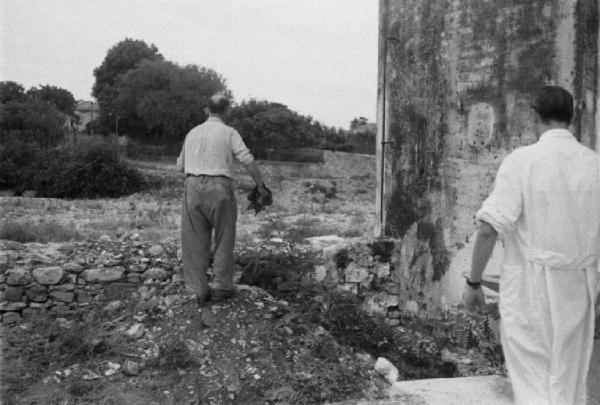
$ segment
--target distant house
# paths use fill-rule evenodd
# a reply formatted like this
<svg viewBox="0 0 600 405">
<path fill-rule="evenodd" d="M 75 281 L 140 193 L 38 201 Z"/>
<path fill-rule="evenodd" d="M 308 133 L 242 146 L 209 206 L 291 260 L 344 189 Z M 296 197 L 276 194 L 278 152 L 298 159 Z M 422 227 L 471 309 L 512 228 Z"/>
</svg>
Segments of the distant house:
<svg viewBox="0 0 600 405">
<path fill-rule="evenodd" d="M 77 130 L 81 132 L 87 132 L 90 123 L 96 120 L 99 116 L 99 108 L 97 103 L 93 101 L 83 100 L 78 100 L 75 111 L 75 115 L 77 116 L 78 120 L 74 125 Z"/>
<path fill-rule="evenodd" d="M 368 123 L 361 124 L 356 127 L 356 128 L 352 129 L 352 132 L 357 133 L 376 133 L 377 131 L 377 125 L 376 123 L 372 123 L 366 122 Z"/>
</svg>

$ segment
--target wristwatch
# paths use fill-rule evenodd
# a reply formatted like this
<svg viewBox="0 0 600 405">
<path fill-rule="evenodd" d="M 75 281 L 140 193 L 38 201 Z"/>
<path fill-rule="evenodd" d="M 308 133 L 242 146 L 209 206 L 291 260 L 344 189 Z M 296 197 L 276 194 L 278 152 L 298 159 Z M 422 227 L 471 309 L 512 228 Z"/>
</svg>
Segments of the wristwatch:
<svg viewBox="0 0 600 405">
<path fill-rule="evenodd" d="M 481 281 L 477 282 L 472 282 L 468 279 L 470 278 L 466 278 L 466 284 L 472 288 L 475 289 L 479 289 L 481 286 Z"/>
</svg>

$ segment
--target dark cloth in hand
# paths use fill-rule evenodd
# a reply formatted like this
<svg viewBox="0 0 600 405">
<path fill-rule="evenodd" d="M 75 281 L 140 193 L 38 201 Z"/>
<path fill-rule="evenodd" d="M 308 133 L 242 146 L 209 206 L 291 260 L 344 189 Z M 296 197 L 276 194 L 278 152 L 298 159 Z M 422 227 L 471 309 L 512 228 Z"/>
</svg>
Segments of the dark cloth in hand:
<svg viewBox="0 0 600 405">
<path fill-rule="evenodd" d="M 255 216 L 267 206 L 272 205 L 273 201 L 271 192 L 263 183 L 263 187 L 267 190 L 268 194 L 266 197 L 262 197 L 258 189 L 258 186 L 255 186 L 250 192 L 247 197 L 250 203 L 247 210 L 251 210 L 251 209 L 255 210 Z"/>
</svg>

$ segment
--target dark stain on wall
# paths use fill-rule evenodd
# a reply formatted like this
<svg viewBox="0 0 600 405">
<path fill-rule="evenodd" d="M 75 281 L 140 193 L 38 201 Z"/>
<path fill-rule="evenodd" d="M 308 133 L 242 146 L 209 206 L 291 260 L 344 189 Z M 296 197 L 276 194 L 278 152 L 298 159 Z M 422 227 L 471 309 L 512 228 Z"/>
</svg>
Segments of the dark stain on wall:
<svg viewBox="0 0 600 405">
<path fill-rule="evenodd" d="M 576 3 L 575 24 L 575 67 L 574 90 L 574 99 L 579 101 L 575 107 L 573 123 L 575 135 L 581 141 L 582 134 L 585 133 L 591 146 L 596 144 L 596 132 L 594 114 L 596 107 L 596 96 L 593 100 L 593 105 L 586 105 L 586 92 L 589 91 L 595 94 L 598 85 L 597 80 L 598 26 L 598 4 L 596 0 L 581 0 Z"/>
<path fill-rule="evenodd" d="M 433 189 L 438 189 L 441 183 L 438 168 L 442 153 L 443 138 L 446 132 L 445 123 L 447 86 L 440 62 L 441 46 L 441 39 L 447 2 L 436 0 L 418 1 L 414 0 L 403 6 L 407 9 L 418 10 L 418 19 L 403 14 L 391 27 L 391 35 L 401 39 L 401 45 L 394 47 L 389 56 L 390 60 L 389 69 L 398 72 L 396 79 L 390 82 L 390 128 L 392 169 L 391 174 L 393 180 L 386 183 L 394 186 L 387 204 L 386 234 L 395 237 L 402 237 L 412 224 L 430 212 L 429 192 Z"/>
<path fill-rule="evenodd" d="M 435 223 L 431 222 L 426 219 L 419 221 L 417 229 L 417 238 L 420 240 L 427 241 L 429 246 L 429 250 L 432 256 L 432 266 L 433 272 L 432 281 L 439 281 L 449 268 L 450 264 L 450 253 L 446 247 L 443 236 L 443 225 L 442 220 L 438 218 Z"/>
<path fill-rule="evenodd" d="M 387 204 L 386 234 L 393 237 L 402 237 L 413 224 L 418 223 L 420 245 L 434 255 L 435 278 L 439 280 L 448 267 L 448 253 L 443 245 L 443 228 L 441 219 L 432 219 L 432 195 L 440 192 L 442 183 L 440 169 L 443 152 L 444 138 L 447 134 L 446 117 L 449 101 L 445 70 L 441 59 L 442 39 L 448 2 L 436 0 L 417 1 L 413 0 L 402 6 L 408 9 L 417 11 L 415 19 L 405 14 L 391 25 L 390 35 L 400 38 L 401 44 L 393 48 L 389 55 L 390 64 L 389 69 L 396 72 L 395 79 L 390 82 L 390 118 L 389 137 L 392 142 L 389 154 L 392 180 L 388 179 L 386 184 L 391 184 L 392 188 Z M 425 278 L 428 264 L 417 260 L 423 252 L 414 252 L 414 266 L 421 267 L 412 270 Z"/>
</svg>

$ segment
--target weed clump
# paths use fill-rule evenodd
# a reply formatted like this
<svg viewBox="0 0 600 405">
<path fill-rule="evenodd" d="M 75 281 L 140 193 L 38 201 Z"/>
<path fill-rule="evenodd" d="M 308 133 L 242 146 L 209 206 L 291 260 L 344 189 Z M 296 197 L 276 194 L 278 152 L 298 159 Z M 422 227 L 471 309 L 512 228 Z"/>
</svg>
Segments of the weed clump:
<svg viewBox="0 0 600 405">
<path fill-rule="evenodd" d="M 159 355 L 155 362 L 155 365 L 162 368 L 172 370 L 181 368 L 185 368 L 197 365 L 197 361 L 193 357 L 189 348 L 183 339 L 178 335 L 160 345 L 159 350 Z"/>
</svg>

